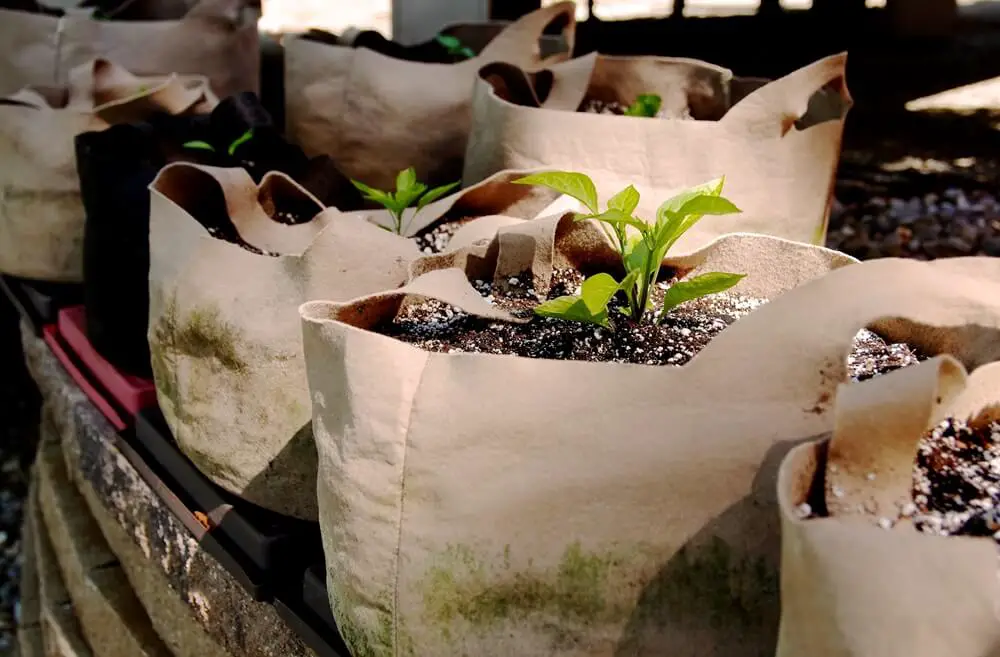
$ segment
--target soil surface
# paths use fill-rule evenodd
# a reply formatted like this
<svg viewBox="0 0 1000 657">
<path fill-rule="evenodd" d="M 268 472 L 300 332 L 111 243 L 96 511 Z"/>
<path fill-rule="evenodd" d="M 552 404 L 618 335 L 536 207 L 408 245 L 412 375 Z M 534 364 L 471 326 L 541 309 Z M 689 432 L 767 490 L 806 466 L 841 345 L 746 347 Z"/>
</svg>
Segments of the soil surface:
<svg viewBox="0 0 1000 657">
<path fill-rule="evenodd" d="M 914 471 L 913 500 L 915 507 L 914 524 L 921 532 L 942 535 L 992 536 L 1000 542 L 1000 461 L 1000 423 L 995 422 L 976 426 L 954 419 L 949 419 L 942 422 L 926 435 L 920 443 Z"/>
<path fill-rule="evenodd" d="M 658 365 L 684 365 L 733 322 L 767 301 L 727 292 L 690 301 L 672 309 L 662 321 L 633 322 L 619 313 L 625 301 L 617 297 L 610 306 L 612 329 L 591 324 L 537 316 L 532 310 L 538 304 L 529 273 L 508 279 L 504 292 L 496 290 L 490 281 L 473 281 L 477 291 L 491 303 L 519 317 L 530 318 L 527 324 L 500 322 L 472 316 L 457 308 L 432 299 L 406 304 L 396 318 L 377 329 L 382 333 L 431 351 L 448 353 L 465 352 L 516 355 L 521 357 Z M 918 355 L 906 345 L 886 343 L 867 329 L 858 334 L 849 363 L 850 375 L 856 379 L 864 379 L 918 362 Z M 548 299 L 578 292 L 584 276 L 575 270 L 556 270 Z M 654 307 L 660 303 L 670 282 L 657 283 L 653 296 Z"/>
<path fill-rule="evenodd" d="M 434 254 L 443 252 L 447 247 L 455 233 L 464 225 L 474 219 L 472 216 L 451 221 L 442 222 L 432 226 L 414 238 L 422 254 Z"/>
</svg>

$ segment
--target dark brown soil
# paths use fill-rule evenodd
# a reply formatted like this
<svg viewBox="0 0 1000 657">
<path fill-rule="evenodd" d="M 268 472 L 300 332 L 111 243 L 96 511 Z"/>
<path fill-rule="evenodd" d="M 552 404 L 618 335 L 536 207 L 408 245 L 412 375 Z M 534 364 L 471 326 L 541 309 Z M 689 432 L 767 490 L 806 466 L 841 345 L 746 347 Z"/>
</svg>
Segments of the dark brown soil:
<svg viewBox="0 0 1000 657">
<path fill-rule="evenodd" d="M 467 217 L 456 220 L 442 222 L 432 226 L 414 238 L 422 254 L 434 254 L 443 252 L 447 247 L 451 239 L 460 227 L 475 219 L 475 217 Z"/>
<path fill-rule="evenodd" d="M 1000 501 L 1000 423 L 996 422 L 973 427 L 963 421 L 948 418 L 927 434 L 920 443 L 914 470 L 913 499 L 915 516 L 914 523 L 918 530 L 936 535 L 957 535 L 992 536 L 1000 542 L 1000 510 L 997 506 Z"/>
<path fill-rule="evenodd" d="M 660 365 L 684 365 L 728 326 L 767 301 L 731 293 L 718 294 L 686 303 L 671 311 L 662 323 L 632 322 L 612 309 L 613 330 L 579 322 L 534 316 L 533 309 L 537 304 L 528 274 L 509 279 L 510 291 L 494 295 L 492 283 L 476 280 L 473 285 L 490 302 L 517 316 L 532 318 L 525 324 L 499 322 L 471 316 L 457 308 L 432 300 L 411 303 L 403 307 L 398 316 L 378 329 L 382 333 L 431 351 L 448 353 L 463 352 L 516 355 L 521 357 Z M 917 355 L 906 345 L 889 345 L 870 331 L 862 331 L 855 340 L 855 349 L 849 363 L 851 375 L 857 379 L 867 378 L 917 362 Z M 549 299 L 576 292 L 584 277 L 576 270 L 560 270 L 556 273 Z M 668 284 L 660 283 L 654 298 L 659 302 Z"/>
</svg>

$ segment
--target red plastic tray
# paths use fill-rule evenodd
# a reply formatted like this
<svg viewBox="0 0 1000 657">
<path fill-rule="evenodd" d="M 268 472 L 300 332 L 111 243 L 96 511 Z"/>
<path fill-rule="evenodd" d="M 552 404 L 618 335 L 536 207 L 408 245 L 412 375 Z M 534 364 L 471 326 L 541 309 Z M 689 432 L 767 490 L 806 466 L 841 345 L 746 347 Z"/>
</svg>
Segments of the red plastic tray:
<svg viewBox="0 0 1000 657">
<path fill-rule="evenodd" d="M 57 358 L 68 372 L 70 376 L 83 391 L 88 398 L 100 411 L 118 431 L 124 430 L 127 426 L 121 415 L 95 387 L 75 363 L 60 339 L 57 325 L 50 324 L 42 328 L 42 337 Z"/>
<path fill-rule="evenodd" d="M 156 404 L 156 390 L 152 381 L 120 372 L 99 354 L 90 343 L 86 334 L 85 310 L 83 305 L 60 309 L 58 316 L 58 328 L 63 340 L 98 383 L 124 411 L 133 416 L 143 409 Z"/>
</svg>

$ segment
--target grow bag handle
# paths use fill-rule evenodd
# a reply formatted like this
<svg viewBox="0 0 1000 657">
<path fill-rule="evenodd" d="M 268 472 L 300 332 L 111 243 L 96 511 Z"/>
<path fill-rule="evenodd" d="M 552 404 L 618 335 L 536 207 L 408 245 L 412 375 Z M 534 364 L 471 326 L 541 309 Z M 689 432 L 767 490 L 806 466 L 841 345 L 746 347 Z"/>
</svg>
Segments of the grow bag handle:
<svg viewBox="0 0 1000 657">
<path fill-rule="evenodd" d="M 492 93 L 502 100 L 519 106 L 569 111 L 576 111 L 586 96 L 593 73 L 598 60 L 598 54 L 594 52 L 536 72 L 528 72 L 512 64 L 504 62 L 493 62 L 482 67 L 479 72 L 480 84 L 489 85 L 488 93 Z"/>
<path fill-rule="evenodd" d="M 853 104 L 846 82 L 846 70 L 847 52 L 824 58 L 754 90 L 739 101 L 720 119 L 720 124 L 726 125 L 764 137 L 782 137 L 793 128 L 803 129 L 822 122 L 841 119 Z M 824 93 L 825 85 L 833 85 L 835 94 Z"/>
<path fill-rule="evenodd" d="M 571 57 L 575 46 L 576 20 L 575 16 L 576 6 L 574 2 L 565 1 L 542 8 L 528 14 L 513 22 L 498 34 L 482 51 L 479 56 L 469 61 L 490 62 L 501 61 L 515 64 L 523 68 L 534 69 L 567 60 Z M 541 56 L 539 42 L 547 27 L 560 21 L 564 21 L 562 34 L 567 46 L 567 51 L 555 54 L 547 58 Z"/>
</svg>

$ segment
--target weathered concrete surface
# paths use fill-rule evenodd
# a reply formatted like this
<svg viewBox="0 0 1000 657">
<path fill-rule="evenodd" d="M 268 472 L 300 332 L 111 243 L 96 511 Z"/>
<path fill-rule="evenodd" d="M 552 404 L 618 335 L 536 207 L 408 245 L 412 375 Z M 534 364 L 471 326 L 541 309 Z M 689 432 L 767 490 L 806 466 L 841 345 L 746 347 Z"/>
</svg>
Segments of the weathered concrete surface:
<svg viewBox="0 0 1000 657">
<path fill-rule="evenodd" d="M 61 449 L 54 456 L 52 468 L 60 470 L 58 478 L 65 487 L 63 504 L 68 511 L 87 517 L 101 537 L 108 552 L 114 555 L 134 593 L 149 619 L 155 631 L 174 657 L 232 657 L 207 632 L 190 609 L 175 593 L 161 570 L 151 565 L 148 558 L 104 508 L 91 486 L 79 476 L 73 477 L 75 486 L 70 485 L 63 458 Z M 48 413 L 43 413 L 43 433 L 53 430 Z M 40 462 L 42 469 L 48 465 L 43 458 Z"/>
<path fill-rule="evenodd" d="M 36 554 L 33 535 L 29 525 L 35 506 L 31 500 L 35 493 L 33 486 L 29 493 L 29 501 L 25 509 L 26 517 L 22 531 L 22 562 L 20 580 L 20 615 L 18 619 L 17 636 L 20 657 L 45 657 L 41 624 L 41 603 Z"/>
<path fill-rule="evenodd" d="M 171 657 L 171 653 L 155 631 L 148 617 L 136 598 L 129 582 L 84 502 L 68 479 L 58 438 L 43 418 L 41 443 L 37 460 L 36 473 L 40 511 L 85 637 L 94 652 L 102 657 Z"/>
<path fill-rule="evenodd" d="M 37 492 L 33 485 L 26 515 L 26 536 L 30 535 L 34 552 L 38 582 L 42 652 L 45 657 L 95 657 L 84 640 L 68 593 L 62 579 L 52 546 L 44 530 L 44 524 L 40 516 Z"/>
<path fill-rule="evenodd" d="M 28 367 L 45 401 L 45 409 L 61 439 L 65 458 L 74 479 L 86 483 L 90 488 L 92 501 L 100 504 L 148 560 L 150 567 L 157 568 L 165 577 L 173 594 L 185 605 L 213 639 L 230 653 L 242 657 L 294 657 L 314 655 L 268 603 L 255 602 L 227 571 L 200 547 L 192 535 L 155 494 L 116 446 L 115 431 L 75 384 L 45 344 L 22 324 L 22 342 Z"/>
</svg>

